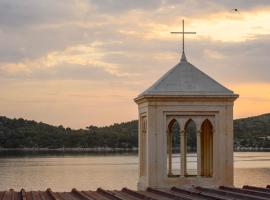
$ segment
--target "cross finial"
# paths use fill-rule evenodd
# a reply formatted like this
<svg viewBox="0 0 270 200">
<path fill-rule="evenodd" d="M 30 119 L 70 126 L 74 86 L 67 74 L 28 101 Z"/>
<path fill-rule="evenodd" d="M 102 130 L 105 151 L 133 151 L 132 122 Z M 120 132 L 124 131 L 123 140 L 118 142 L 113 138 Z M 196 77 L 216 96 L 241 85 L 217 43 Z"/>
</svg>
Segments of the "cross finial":
<svg viewBox="0 0 270 200">
<path fill-rule="evenodd" d="M 170 32 L 173 34 L 182 34 L 182 54 L 181 61 L 186 61 L 186 58 L 184 50 L 185 45 L 184 44 L 184 38 L 185 34 L 196 34 L 196 32 L 185 32 L 184 27 L 184 20 L 182 20 L 182 32 Z"/>
</svg>

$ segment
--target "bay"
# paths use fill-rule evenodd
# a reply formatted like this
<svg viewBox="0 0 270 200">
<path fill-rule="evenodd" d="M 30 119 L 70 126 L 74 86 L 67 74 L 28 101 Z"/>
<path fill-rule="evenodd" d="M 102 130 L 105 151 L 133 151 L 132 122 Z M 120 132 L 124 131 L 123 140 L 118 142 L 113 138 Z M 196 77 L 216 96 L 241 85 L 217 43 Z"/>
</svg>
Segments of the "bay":
<svg viewBox="0 0 270 200">
<path fill-rule="evenodd" d="M 73 187 L 82 190 L 95 190 L 99 187 L 107 189 L 120 189 L 124 187 L 135 189 L 138 175 L 138 159 L 137 155 L 133 153 L 115 154 L 72 153 L 74 154 L 62 153 L 53 154 L 51 153 L 17 153 L 13 154 L 7 153 L 0 153 L 0 191 L 7 190 L 11 188 L 18 190 L 22 188 L 29 190 L 46 190 L 48 187 L 55 191 L 70 191 Z M 264 187 L 270 183 L 270 152 L 236 152 L 234 155 L 234 178 L 235 186 L 251 185 Z"/>
</svg>

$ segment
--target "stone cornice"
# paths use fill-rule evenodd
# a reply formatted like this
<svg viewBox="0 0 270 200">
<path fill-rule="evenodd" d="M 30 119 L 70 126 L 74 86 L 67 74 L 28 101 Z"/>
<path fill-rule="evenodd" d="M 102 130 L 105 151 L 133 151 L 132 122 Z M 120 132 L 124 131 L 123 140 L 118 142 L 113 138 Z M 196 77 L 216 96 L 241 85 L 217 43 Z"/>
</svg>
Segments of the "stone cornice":
<svg viewBox="0 0 270 200">
<path fill-rule="evenodd" d="M 240 96 L 237 94 L 232 94 L 230 95 L 184 95 L 178 96 L 170 95 L 172 96 L 166 95 L 146 95 L 140 96 L 134 99 L 134 101 L 138 104 L 140 104 L 144 102 L 171 102 L 175 101 L 186 102 L 233 102 Z"/>
</svg>

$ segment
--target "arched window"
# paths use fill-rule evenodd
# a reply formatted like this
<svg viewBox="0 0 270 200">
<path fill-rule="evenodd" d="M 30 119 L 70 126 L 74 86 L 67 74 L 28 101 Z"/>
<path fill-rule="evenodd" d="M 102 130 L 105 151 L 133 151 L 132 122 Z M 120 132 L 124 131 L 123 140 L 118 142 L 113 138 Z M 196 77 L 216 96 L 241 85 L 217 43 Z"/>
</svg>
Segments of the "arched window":
<svg viewBox="0 0 270 200">
<path fill-rule="evenodd" d="M 167 137 L 167 171 L 168 177 L 180 176 L 180 127 L 178 123 L 174 118 L 169 124 L 168 126 Z"/>
<path fill-rule="evenodd" d="M 142 116 L 140 120 L 140 130 L 139 143 L 140 149 L 139 147 L 140 164 L 140 176 L 145 176 L 146 174 L 147 155 L 147 148 L 146 144 L 147 138 L 147 118 L 146 116 Z"/>
<path fill-rule="evenodd" d="M 202 124 L 201 127 L 201 176 L 208 177 L 214 176 L 213 175 L 213 127 L 211 123 L 207 118 Z"/>
<path fill-rule="evenodd" d="M 197 148 L 196 127 L 195 122 L 191 119 L 186 123 L 185 127 L 186 149 L 186 171 L 187 175 L 197 175 Z"/>
</svg>

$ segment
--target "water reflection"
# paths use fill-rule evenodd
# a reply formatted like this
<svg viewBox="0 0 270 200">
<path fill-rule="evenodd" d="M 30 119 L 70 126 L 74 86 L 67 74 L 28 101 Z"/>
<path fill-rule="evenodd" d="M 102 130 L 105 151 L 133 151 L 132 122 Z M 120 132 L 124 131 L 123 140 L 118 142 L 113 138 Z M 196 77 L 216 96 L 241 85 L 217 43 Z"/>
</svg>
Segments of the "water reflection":
<svg viewBox="0 0 270 200">
<path fill-rule="evenodd" d="M 69 191 L 75 187 L 82 190 L 94 190 L 99 187 L 110 189 L 117 189 L 125 187 L 136 189 L 137 176 L 138 172 L 138 159 L 136 154 L 125 153 L 123 154 L 93 154 L 89 153 L 75 154 L 65 154 L 61 153 L 51 154 L 46 153 L 40 154 L 36 153 L 32 154 L 28 154 L 24 152 L 23 154 L 9 155 L 5 154 L 0 156 L 0 190 L 5 190 L 12 188 L 18 190 L 22 188 L 29 190 L 44 190 L 48 187 L 58 191 Z M 251 185 L 264 186 L 269 183 L 270 177 L 270 153 L 259 152 L 245 153 L 235 153 L 235 185 L 240 186 L 247 184 Z M 195 160 L 196 156 L 192 155 L 188 160 L 188 164 L 191 168 L 196 169 L 196 164 Z M 174 155 L 173 159 L 179 160 L 175 164 L 180 165 L 179 155 Z"/>
</svg>

